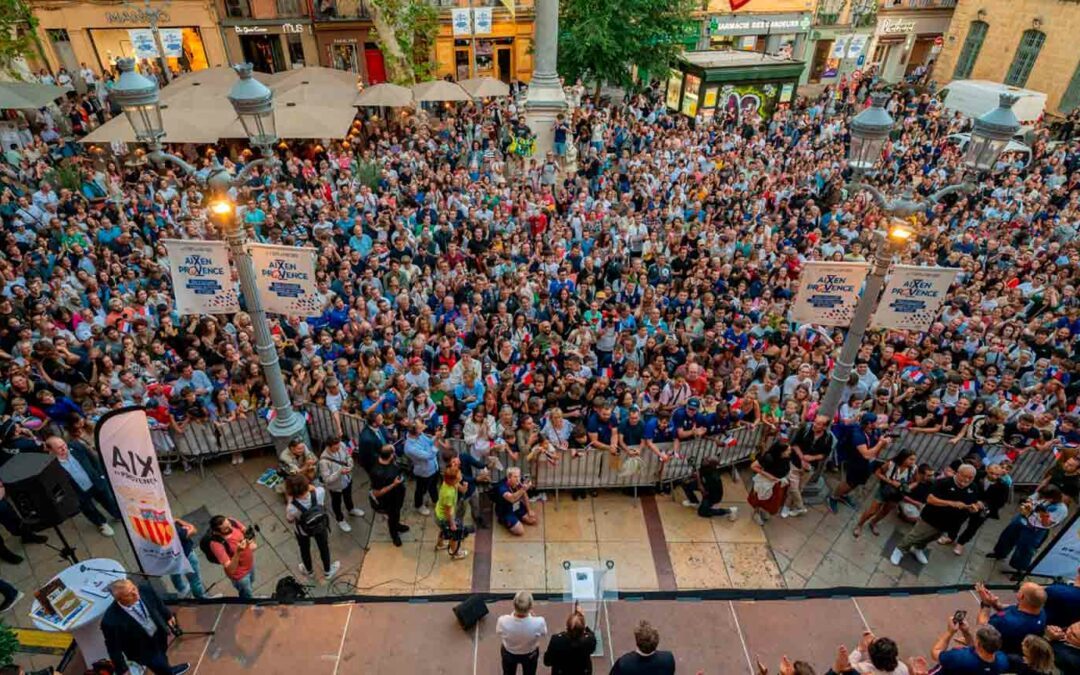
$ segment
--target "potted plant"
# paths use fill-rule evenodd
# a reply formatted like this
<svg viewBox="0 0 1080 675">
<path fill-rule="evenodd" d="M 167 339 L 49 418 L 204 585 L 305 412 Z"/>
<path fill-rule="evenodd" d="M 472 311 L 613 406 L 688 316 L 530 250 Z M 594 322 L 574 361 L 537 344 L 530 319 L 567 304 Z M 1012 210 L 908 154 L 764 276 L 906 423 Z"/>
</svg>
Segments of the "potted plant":
<svg viewBox="0 0 1080 675">
<path fill-rule="evenodd" d="M 20 648 L 19 642 L 13 628 L 0 621 L 0 665 L 8 665 L 12 663 L 15 654 Z"/>
</svg>

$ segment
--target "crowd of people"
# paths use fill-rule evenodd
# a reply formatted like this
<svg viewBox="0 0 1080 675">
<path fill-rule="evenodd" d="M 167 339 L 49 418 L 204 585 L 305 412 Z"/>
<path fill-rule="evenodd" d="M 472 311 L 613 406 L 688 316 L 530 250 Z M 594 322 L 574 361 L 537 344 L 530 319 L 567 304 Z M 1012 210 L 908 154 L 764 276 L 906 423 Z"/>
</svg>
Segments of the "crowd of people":
<svg viewBox="0 0 1080 675">
<path fill-rule="evenodd" d="M 399 518 L 412 481 L 414 509 L 437 518 L 451 556 L 465 558 L 462 542 L 472 527 L 484 527 L 490 499 L 498 525 L 517 535 L 536 523 L 530 467 L 602 453 L 630 471 L 647 452 L 662 465 L 679 456 L 679 444 L 757 425 L 766 431 L 754 460 L 750 503 L 755 520 L 803 515 L 802 487 L 832 463 L 845 469 L 829 498 L 830 508 L 857 507 L 853 492 L 876 475 L 879 484 L 853 535 L 893 514 L 915 524 L 892 556 L 915 555 L 934 538 L 961 548 L 1004 504 L 1012 464 L 1029 452 L 1055 458 L 1039 490 L 992 551 L 1023 572 L 1049 529 L 1059 524 L 1080 493 L 1077 359 L 1080 328 L 1080 142 L 1041 123 L 1031 131 L 1031 156 L 1007 155 L 967 193 L 952 193 L 913 216 L 916 233 L 898 260 L 960 269 L 947 303 L 928 333 L 876 330 L 868 332 L 835 419 L 817 413 L 844 331 L 793 323 L 788 314 L 802 267 L 809 260 L 866 261 L 887 218 L 866 193 L 847 189 L 850 121 L 878 84 L 869 74 L 779 106 L 768 120 L 734 106 L 692 119 L 666 110 L 658 84 L 611 102 L 571 90 L 576 105 L 555 122 L 553 152 L 529 156 L 518 139 L 530 138 L 518 100 L 507 98 L 396 118 L 364 117 L 359 134 L 323 145 L 282 143 L 279 172 L 260 168 L 233 194 L 251 240 L 316 248 L 319 310 L 310 317 L 269 317 L 293 403 L 365 418 L 364 433 L 313 448 L 298 440 L 281 455 L 287 513 L 303 552 L 302 573 L 313 575 L 312 540 L 328 579 L 338 570 L 325 545 L 330 527 L 307 528 L 314 515 L 331 517 L 342 531 L 365 512 L 353 503 L 353 466 L 371 476 L 371 508 L 387 515 L 395 544 L 408 529 Z M 46 110 L 26 120 L 29 138 L 5 148 L 0 168 L 0 417 L 0 462 L 19 452 L 53 452 L 79 488 L 85 514 L 107 537 L 113 532 L 94 502 L 116 515 L 101 480 L 92 430 L 99 415 L 125 405 L 145 406 L 154 426 L 169 433 L 267 415 L 271 406 L 249 315 L 178 316 L 163 239 L 220 239 L 194 178 L 175 170 L 82 151 Z M 889 89 L 888 110 L 899 122 L 869 183 L 922 197 L 966 178 L 961 151 L 948 137 L 972 126 L 928 91 L 904 84 Z M 899 430 L 969 440 L 973 452 L 948 467 L 931 467 L 893 442 Z M 255 572 L 234 552 L 251 547 L 240 523 L 216 523 L 215 556 L 244 595 Z M 685 488 L 687 505 L 703 516 L 739 517 L 724 506 L 717 464 L 704 461 Z M 249 151 L 177 146 L 205 175 L 212 153 L 233 169 L 249 161 Z M 26 542 L 41 541 L 2 500 L 0 525 Z M 76 135 L 117 111 L 101 86 L 102 107 L 87 114 L 68 130 Z M 19 554 L 0 546 L 0 559 L 17 563 Z"/>
</svg>

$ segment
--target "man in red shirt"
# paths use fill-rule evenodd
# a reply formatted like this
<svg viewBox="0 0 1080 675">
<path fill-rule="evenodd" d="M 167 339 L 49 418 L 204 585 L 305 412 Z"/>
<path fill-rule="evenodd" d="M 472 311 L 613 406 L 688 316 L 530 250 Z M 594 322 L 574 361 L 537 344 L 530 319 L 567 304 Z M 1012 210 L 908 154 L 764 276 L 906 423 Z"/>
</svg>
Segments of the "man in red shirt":
<svg viewBox="0 0 1080 675">
<path fill-rule="evenodd" d="M 245 536 L 246 528 L 237 521 L 222 515 L 217 515 L 210 519 L 211 534 L 209 548 L 215 559 L 210 561 L 222 565 L 226 574 L 242 599 L 254 598 L 253 585 L 255 575 L 254 564 L 254 555 L 257 545 L 254 539 L 249 539 Z"/>
<path fill-rule="evenodd" d="M 686 373 L 686 383 L 690 388 L 694 397 L 703 397 L 708 386 L 708 380 L 702 372 L 701 366 L 696 363 L 692 363 L 687 366 Z"/>
</svg>

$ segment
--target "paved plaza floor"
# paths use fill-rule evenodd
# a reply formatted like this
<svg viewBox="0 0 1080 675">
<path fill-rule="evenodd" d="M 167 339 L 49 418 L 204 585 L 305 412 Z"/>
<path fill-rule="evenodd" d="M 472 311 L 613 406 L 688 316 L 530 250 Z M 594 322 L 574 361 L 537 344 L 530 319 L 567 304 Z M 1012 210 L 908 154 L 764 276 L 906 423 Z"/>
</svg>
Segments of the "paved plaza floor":
<svg viewBox="0 0 1080 675">
<path fill-rule="evenodd" d="M 931 545 L 930 564 L 922 567 L 908 556 L 901 567 L 890 565 L 886 554 L 907 526 L 892 517 L 883 522 L 878 538 L 867 530 L 859 540 L 850 534 L 857 512 L 842 506 L 837 515 L 818 505 L 799 519 L 774 518 L 761 527 L 753 522 L 746 501 L 745 475 L 731 475 L 726 480 L 725 498 L 740 510 L 735 523 L 724 518 L 704 519 L 681 504 L 682 493 L 636 496 L 613 491 L 575 502 L 567 493 L 534 504 L 540 523 L 516 538 L 498 526 L 468 538 L 469 558 L 458 562 L 435 550 L 435 522 L 411 510 L 411 487 L 404 521 L 412 527 L 400 549 L 390 542 L 384 517 L 351 518 L 351 533 L 332 528 L 331 551 L 343 568 L 335 583 L 313 585 L 311 595 L 431 595 L 472 592 L 564 591 L 563 561 L 613 561 L 620 593 L 722 589 L 935 586 L 987 580 L 998 584 L 1007 581 L 996 565 L 984 558 L 1007 519 L 988 522 L 962 556 L 954 556 L 950 547 Z M 221 461 L 209 464 L 204 471 L 176 472 L 166 479 L 174 515 L 200 520 L 218 512 L 260 526 L 256 594 L 270 596 L 279 577 L 296 573 L 300 557 L 294 538 L 285 523 L 283 497 L 255 481 L 276 460 L 266 454 L 252 456 L 240 466 Z M 29 593 L 66 566 L 51 549 L 40 545 L 24 546 L 8 537 L 7 543 L 28 558 L 22 565 L 0 564 L 0 576 L 28 594 L 5 618 L 11 624 L 28 627 Z M 134 559 L 120 526 L 114 539 L 104 538 L 80 515 L 61 526 L 82 560 L 98 557 L 113 558 L 134 570 Z M 219 567 L 202 561 L 203 578 L 213 594 L 235 595 Z M 367 506 L 365 483 L 356 487 L 356 504 Z M 47 657 L 34 656 L 27 666 Z"/>
</svg>

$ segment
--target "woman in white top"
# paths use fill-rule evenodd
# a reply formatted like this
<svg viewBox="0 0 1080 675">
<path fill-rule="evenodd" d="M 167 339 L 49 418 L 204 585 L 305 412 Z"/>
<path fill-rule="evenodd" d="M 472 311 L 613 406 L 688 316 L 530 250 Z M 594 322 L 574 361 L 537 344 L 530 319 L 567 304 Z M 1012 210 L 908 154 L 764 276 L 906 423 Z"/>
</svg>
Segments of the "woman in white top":
<svg viewBox="0 0 1080 675">
<path fill-rule="evenodd" d="M 336 561 L 332 562 L 329 549 L 329 532 L 328 519 L 325 512 L 325 488 L 314 486 L 304 474 L 295 474 L 286 478 L 285 485 L 287 499 L 286 514 L 286 521 L 294 527 L 294 533 L 300 549 L 301 559 L 299 570 L 303 577 L 308 578 L 312 576 L 311 540 L 314 539 L 318 547 L 323 567 L 325 581 L 329 582 L 340 570 L 340 562 Z M 312 522 L 320 509 L 322 510 L 322 525 Z"/>
</svg>

